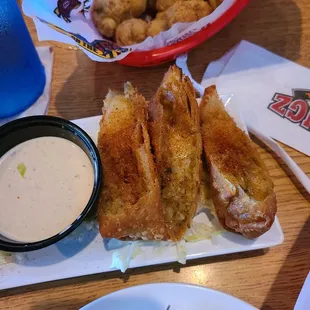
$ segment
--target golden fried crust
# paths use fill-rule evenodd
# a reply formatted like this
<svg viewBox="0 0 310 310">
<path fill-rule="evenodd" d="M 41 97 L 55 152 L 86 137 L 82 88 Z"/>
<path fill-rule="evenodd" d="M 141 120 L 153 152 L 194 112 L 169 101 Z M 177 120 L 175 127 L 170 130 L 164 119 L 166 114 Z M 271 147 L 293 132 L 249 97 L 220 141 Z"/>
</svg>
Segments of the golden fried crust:
<svg viewBox="0 0 310 310">
<path fill-rule="evenodd" d="M 176 2 L 179 0 L 157 0 L 156 3 L 156 7 L 157 11 L 161 12 L 165 11 L 170 7 Z"/>
<path fill-rule="evenodd" d="M 94 14 L 98 16 L 98 18 L 103 17 L 110 17 L 114 19 L 119 23 L 123 20 L 130 17 L 130 14 L 131 0 L 94 0 L 91 9 L 92 14 Z"/>
<path fill-rule="evenodd" d="M 213 10 L 214 10 L 224 1 L 222 0 L 208 0 L 209 3 Z"/>
<path fill-rule="evenodd" d="M 147 4 L 147 0 L 131 0 L 131 4 L 130 9 L 131 16 L 136 18 L 141 16 L 144 12 L 146 10 Z"/>
<path fill-rule="evenodd" d="M 259 236 L 269 230 L 273 222 L 277 210 L 276 203 L 276 198 L 273 188 L 273 183 L 265 166 L 258 153 L 254 144 L 246 134 L 238 127 L 234 121 L 228 114 L 218 96 L 215 87 L 212 86 L 206 89 L 200 105 L 200 114 L 203 143 L 205 154 L 210 171 L 212 192 L 217 215 L 224 228 L 235 232 L 240 233 L 249 238 L 254 238 Z"/>
<path fill-rule="evenodd" d="M 130 0 L 120 0 L 116 1 L 110 0 L 94 0 L 91 9 L 91 16 L 94 23 L 99 32 L 104 36 L 111 38 L 114 36 L 117 26 L 124 20 L 130 18 L 130 8 L 131 4 Z"/>
<path fill-rule="evenodd" d="M 175 66 L 172 66 L 166 74 L 156 94 L 149 104 L 149 130 L 161 187 L 161 196 L 166 225 L 171 238 L 174 241 L 180 240 L 188 227 L 196 211 L 199 195 L 201 163 L 201 139 L 199 121 L 199 114 L 197 102 L 195 98 L 195 92 L 189 79 L 181 74 L 183 73 Z"/>
<path fill-rule="evenodd" d="M 149 36 L 153 37 L 160 33 L 161 32 L 167 30 L 167 21 L 164 19 L 157 18 L 153 20 L 149 23 L 149 25 L 147 31 L 147 36 Z"/>
<path fill-rule="evenodd" d="M 140 19 L 133 18 L 124 21 L 117 27 L 115 35 L 116 41 L 118 45 L 122 46 L 126 46 L 133 45 L 133 44 L 140 43 L 146 39 L 147 35 L 148 25 L 144 20 Z"/>
<path fill-rule="evenodd" d="M 212 8 L 207 2 L 200 0 L 192 0 L 188 1 L 177 1 L 166 11 L 166 15 L 168 23 L 170 27 L 174 24 L 180 22 L 194 22 L 208 15 L 212 12 Z"/>
<path fill-rule="evenodd" d="M 110 92 L 105 100 L 98 141 L 98 147 L 101 158 L 104 174 L 104 185 L 99 204 L 98 216 L 100 233 L 103 237 L 123 239 L 167 240 L 167 236 L 160 197 L 160 190 L 150 146 L 149 136 L 147 130 L 146 107 L 146 100 L 128 83 L 124 95 Z"/>
</svg>

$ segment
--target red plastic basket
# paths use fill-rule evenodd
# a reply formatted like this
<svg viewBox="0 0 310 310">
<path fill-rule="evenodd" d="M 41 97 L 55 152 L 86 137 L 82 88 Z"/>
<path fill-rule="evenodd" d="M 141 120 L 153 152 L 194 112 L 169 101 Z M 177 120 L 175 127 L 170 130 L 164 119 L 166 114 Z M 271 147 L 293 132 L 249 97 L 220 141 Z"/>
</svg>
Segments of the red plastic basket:
<svg viewBox="0 0 310 310">
<path fill-rule="evenodd" d="M 119 61 L 119 63 L 130 66 L 142 67 L 158 65 L 165 62 L 173 60 L 179 55 L 188 51 L 194 48 L 212 36 L 219 31 L 235 18 L 243 9 L 249 2 L 251 0 L 236 0 L 228 10 L 223 14 L 215 21 L 207 27 L 188 38 L 185 39 L 180 42 L 166 47 L 148 51 L 133 52 L 131 53 L 123 59 Z"/>
</svg>

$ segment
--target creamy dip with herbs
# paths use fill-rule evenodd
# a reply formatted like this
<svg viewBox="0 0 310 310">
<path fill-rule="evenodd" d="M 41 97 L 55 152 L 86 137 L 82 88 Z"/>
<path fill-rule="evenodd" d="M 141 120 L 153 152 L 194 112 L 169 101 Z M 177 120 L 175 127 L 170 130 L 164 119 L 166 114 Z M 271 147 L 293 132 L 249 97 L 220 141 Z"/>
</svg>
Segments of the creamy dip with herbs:
<svg viewBox="0 0 310 310">
<path fill-rule="evenodd" d="M 89 201 L 94 185 L 94 171 L 89 158 L 81 148 L 67 139 L 56 137 L 40 137 L 19 144 L 5 154 L 0 159 L 0 234 L 12 240 L 23 242 L 36 242 L 51 237 L 64 230 L 79 216 Z"/>
</svg>

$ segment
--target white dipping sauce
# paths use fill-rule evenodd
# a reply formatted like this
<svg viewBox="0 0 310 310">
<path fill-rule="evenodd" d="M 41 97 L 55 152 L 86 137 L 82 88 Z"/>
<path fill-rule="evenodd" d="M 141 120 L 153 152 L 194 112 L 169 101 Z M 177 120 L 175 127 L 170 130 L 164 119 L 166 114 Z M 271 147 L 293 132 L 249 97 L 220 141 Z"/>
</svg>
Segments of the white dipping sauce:
<svg viewBox="0 0 310 310">
<path fill-rule="evenodd" d="M 0 234 L 12 240 L 23 242 L 33 242 L 42 240 L 55 235 L 66 229 L 70 224 L 76 220 L 88 203 L 94 184 L 94 171 L 89 158 L 81 148 L 67 139 L 55 137 L 41 137 L 26 141 L 16 146 L 0 158 Z M 27 169 L 24 174 L 21 168 Z"/>
</svg>

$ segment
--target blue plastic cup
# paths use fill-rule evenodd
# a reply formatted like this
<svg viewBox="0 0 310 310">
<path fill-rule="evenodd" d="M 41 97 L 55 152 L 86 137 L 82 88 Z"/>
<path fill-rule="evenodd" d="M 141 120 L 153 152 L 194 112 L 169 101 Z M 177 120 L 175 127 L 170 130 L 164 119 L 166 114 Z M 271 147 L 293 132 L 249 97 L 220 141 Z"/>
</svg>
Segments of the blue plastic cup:
<svg viewBox="0 0 310 310">
<path fill-rule="evenodd" d="M 25 110 L 35 102 L 43 92 L 46 81 L 45 71 L 31 38 L 16 0 L 1 0 L 0 11 L 0 118 L 10 117 L 19 113 Z"/>
</svg>

